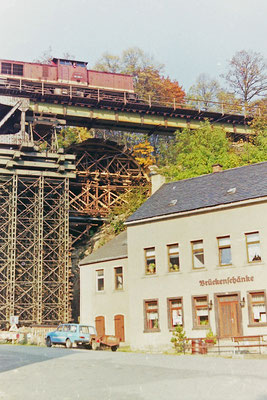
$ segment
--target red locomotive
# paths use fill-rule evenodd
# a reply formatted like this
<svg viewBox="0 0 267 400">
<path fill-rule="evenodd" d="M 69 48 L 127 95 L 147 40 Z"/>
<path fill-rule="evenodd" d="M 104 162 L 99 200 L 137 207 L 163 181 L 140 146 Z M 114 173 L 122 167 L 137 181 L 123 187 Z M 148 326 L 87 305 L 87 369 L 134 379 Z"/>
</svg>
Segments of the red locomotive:
<svg viewBox="0 0 267 400">
<path fill-rule="evenodd" d="M 64 94 L 64 87 L 74 86 L 80 88 L 80 96 L 85 95 L 88 89 L 94 89 L 104 91 L 129 94 L 134 93 L 132 76 L 123 74 L 96 71 L 87 69 L 87 62 L 57 58 L 53 58 L 49 64 L 45 64 L 25 62 L 5 60 L 0 60 L 0 84 L 12 84 L 20 82 L 20 87 L 24 83 L 30 84 L 30 87 L 47 87 L 54 88 L 52 93 L 57 94 Z"/>
</svg>

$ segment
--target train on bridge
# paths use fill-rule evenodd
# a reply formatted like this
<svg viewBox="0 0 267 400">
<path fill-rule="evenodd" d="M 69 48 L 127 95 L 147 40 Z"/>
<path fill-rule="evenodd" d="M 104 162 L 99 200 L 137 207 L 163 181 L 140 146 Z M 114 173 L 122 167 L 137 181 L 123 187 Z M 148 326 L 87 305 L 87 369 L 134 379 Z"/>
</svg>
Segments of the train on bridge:
<svg viewBox="0 0 267 400">
<path fill-rule="evenodd" d="M 116 73 L 91 70 L 87 69 L 87 62 L 58 58 L 53 58 L 49 64 L 4 60 L 0 60 L 0 85 L 3 86 L 13 88 L 17 86 L 20 91 L 39 91 L 43 94 L 50 94 L 63 95 L 69 93 L 69 86 L 72 85 L 72 94 L 81 97 L 93 97 L 97 95 L 97 91 L 101 90 L 101 95 L 105 93 L 107 98 L 125 97 L 127 99 L 136 100 L 136 95 L 134 94 L 133 79 L 131 75 Z"/>
<path fill-rule="evenodd" d="M 0 106 L 0 134 L 17 133 L 19 123 L 25 133 L 25 122 L 30 125 L 33 131 L 33 141 L 47 136 L 47 125 L 66 124 L 70 126 L 86 126 L 87 128 L 112 129 L 123 131 L 135 131 L 139 133 L 167 135 L 172 135 L 176 130 L 185 128 L 196 129 L 206 120 L 224 128 L 227 133 L 235 135 L 239 141 L 241 134 L 244 139 L 252 132 L 248 125 L 253 117 L 247 116 L 236 110 L 235 105 L 214 103 L 210 102 L 211 109 L 201 109 L 199 102 L 187 103 L 176 98 L 159 98 L 149 92 L 142 97 L 134 92 L 133 78 L 131 75 L 89 70 L 86 62 L 61 58 L 53 58 L 49 64 L 34 63 L 4 60 L 0 60 L 0 97 L 2 98 Z M 36 125 L 44 126 L 42 133 L 37 132 Z"/>
</svg>

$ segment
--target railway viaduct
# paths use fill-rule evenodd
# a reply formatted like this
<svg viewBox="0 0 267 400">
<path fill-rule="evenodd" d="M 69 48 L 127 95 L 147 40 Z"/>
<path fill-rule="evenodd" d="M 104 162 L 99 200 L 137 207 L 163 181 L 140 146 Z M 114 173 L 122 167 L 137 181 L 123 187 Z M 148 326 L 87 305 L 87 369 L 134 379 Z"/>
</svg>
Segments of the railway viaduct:
<svg viewBox="0 0 267 400">
<path fill-rule="evenodd" d="M 69 149 L 69 154 L 64 154 L 51 139 L 51 130 L 57 126 L 85 126 L 89 128 L 111 129 L 123 131 L 131 131 L 150 134 L 171 135 L 178 129 L 186 127 L 193 129 L 197 128 L 201 122 L 207 119 L 213 124 L 223 126 L 227 133 L 247 136 L 252 133 L 247 124 L 247 119 L 243 116 L 189 109 L 185 106 L 154 104 L 127 100 L 123 98 L 119 101 L 103 99 L 100 92 L 93 98 L 74 96 L 70 87 L 63 93 L 56 95 L 48 92 L 41 86 L 39 91 L 30 92 L 23 88 L 4 87 L 0 86 L 0 286 L 0 325 L 4 326 L 8 323 L 11 316 L 18 315 L 22 324 L 29 325 L 55 324 L 69 321 L 71 317 L 71 302 L 72 298 L 70 280 L 71 269 L 69 258 L 70 243 L 69 230 L 73 234 L 74 242 L 82 238 L 90 229 L 94 222 L 106 216 L 111 206 L 115 204 L 121 194 L 148 183 L 148 176 L 136 162 L 128 151 L 115 143 L 93 139 Z M 35 146 L 41 142 L 46 142 L 50 145 L 44 151 Z"/>
</svg>

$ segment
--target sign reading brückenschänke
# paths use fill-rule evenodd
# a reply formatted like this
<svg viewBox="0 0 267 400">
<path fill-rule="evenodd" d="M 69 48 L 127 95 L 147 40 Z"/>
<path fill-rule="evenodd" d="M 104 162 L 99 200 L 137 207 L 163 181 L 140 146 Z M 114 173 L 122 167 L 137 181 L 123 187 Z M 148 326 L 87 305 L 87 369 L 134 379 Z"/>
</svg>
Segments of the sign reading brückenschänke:
<svg viewBox="0 0 267 400">
<path fill-rule="evenodd" d="M 226 285 L 235 284 L 249 282 L 253 282 L 254 280 L 254 276 L 250 276 L 246 275 L 247 276 L 236 276 L 228 277 L 223 279 L 219 279 L 215 278 L 216 279 L 200 280 L 199 282 L 200 286 L 204 286 L 219 285 L 228 284 Z"/>
</svg>

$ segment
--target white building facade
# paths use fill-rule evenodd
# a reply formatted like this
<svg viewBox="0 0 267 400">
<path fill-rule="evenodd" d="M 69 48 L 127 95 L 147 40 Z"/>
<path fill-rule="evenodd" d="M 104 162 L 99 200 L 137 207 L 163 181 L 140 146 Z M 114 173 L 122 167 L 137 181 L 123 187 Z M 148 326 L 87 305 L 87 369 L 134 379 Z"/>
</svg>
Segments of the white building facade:
<svg viewBox="0 0 267 400">
<path fill-rule="evenodd" d="M 162 349 L 170 347 L 172 331 L 176 325 L 182 325 L 188 337 L 205 337 L 210 328 L 219 338 L 229 338 L 235 336 L 267 334 L 266 309 L 267 267 L 267 163 L 261 163 L 164 185 L 127 220 L 127 255 L 125 254 L 123 269 L 123 289 L 120 300 L 114 286 L 114 269 L 119 260 L 101 261 L 95 253 L 94 264 L 81 265 L 81 322 L 90 322 L 100 315 L 104 316 L 109 333 L 115 332 L 114 315 L 124 314 L 125 340 L 134 348 L 150 348 Z M 105 271 L 105 280 L 108 286 L 102 297 L 96 292 L 97 270 L 100 264 Z M 119 301 L 123 301 L 125 308 L 120 308 Z"/>
</svg>

